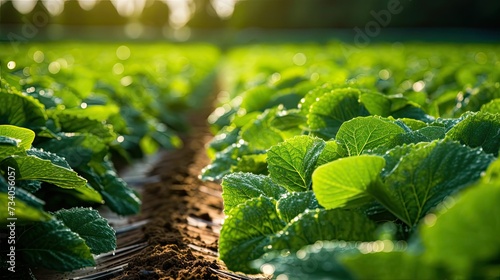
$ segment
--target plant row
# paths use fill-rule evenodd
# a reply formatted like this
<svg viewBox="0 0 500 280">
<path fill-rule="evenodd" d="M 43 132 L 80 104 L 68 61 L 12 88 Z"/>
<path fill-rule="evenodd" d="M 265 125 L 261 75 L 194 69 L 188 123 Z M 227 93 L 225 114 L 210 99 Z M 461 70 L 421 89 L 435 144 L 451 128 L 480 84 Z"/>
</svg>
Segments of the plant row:
<svg viewBox="0 0 500 280">
<path fill-rule="evenodd" d="M 186 112 L 199 106 L 211 89 L 207 88 L 214 70 L 218 50 L 208 46 L 186 46 L 182 48 L 170 45 L 117 45 L 106 44 L 84 45 L 73 43 L 28 45 L 17 54 L 0 52 L 2 71 L 0 99 L 0 200 L 6 208 L 0 214 L 3 235 L 9 245 L 2 249 L 2 262 L 6 269 L 15 270 L 20 278 L 29 274 L 29 268 L 40 267 L 62 271 L 67 271 L 95 265 L 94 255 L 112 251 L 116 246 L 115 232 L 93 207 L 104 205 L 119 215 L 131 215 L 140 212 L 141 203 L 139 195 L 118 176 L 114 163 L 122 163 L 155 151 L 159 148 L 174 148 L 182 144 L 176 133 L 187 129 Z"/>
<path fill-rule="evenodd" d="M 249 273 L 263 272 L 279 279 L 424 279 L 472 278 L 492 279 L 500 275 L 500 245 L 498 237 L 500 221 L 495 213 L 500 210 L 497 202 L 500 197 L 500 164 L 498 157 L 500 146 L 500 115 L 499 50 L 497 46 L 412 44 L 402 45 L 374 45 L 348 54 L 341 43 L 325 46 L 278 46 L 241 48 L 229 53 L 229 69 L 244 69 L 229 78 L 221 106 L 209 118 L 216 135 L 208 147 L 212 163 L 204 169 L 201 177 L 206 180 L 222 180 L 225 220 L 219 239 L 219 255 L 229 269 Z"/>
</svg>

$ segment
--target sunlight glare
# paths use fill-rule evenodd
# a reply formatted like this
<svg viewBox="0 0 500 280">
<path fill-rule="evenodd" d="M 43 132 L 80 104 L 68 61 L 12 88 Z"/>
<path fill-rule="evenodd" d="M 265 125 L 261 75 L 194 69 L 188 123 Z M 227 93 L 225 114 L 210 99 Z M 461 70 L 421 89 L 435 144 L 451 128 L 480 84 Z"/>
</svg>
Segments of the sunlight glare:
<svg viewBox="0 0 500 280">
<path fill-rule="evenodd" d="M 12 3 L 15 9 L 19 12 L 23 14 L 27 14 L 32 11 L 36 4 L 37 0 L 14 0 Z"/>
</svg>

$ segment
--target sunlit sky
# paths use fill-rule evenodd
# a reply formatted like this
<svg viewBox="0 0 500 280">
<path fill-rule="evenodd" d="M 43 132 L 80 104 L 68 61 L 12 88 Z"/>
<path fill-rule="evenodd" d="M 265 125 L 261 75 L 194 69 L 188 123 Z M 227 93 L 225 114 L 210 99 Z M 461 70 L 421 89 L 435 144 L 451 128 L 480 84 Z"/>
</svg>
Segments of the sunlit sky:
<svg viewBox="0 0 500 280">
<path fill-rule="evenodd" d="M 111 1 L 116 8 L 119 14 L 125 17 L 132 17 L 140 14 L 144 8 L 148 0 L 78 0 L 81 7 L 86 10 L 91 10 L 98 1 Z M 172 25 L 177 26 L 182 26 L 190 19 L 194 6 L 194 0 L 151 0 L 165 2 L 169 7 L 171 11 L 170 18 Z M 222 17 L 228 17 L 232 14 L 236 0 L 210 0 L 218 15 Z M 42 2 L 51 15 L 57 15 L 64 11 L 64 1 L 76 1 L 74 0 L 42 0 Z M 30 12 L 35 7 L 37 0 L 13 0 L 14 7 L 21 13 L 25 14 Z M 0 5 L 5 2 L 7 0 L 0 0 Z"/>
</svg>

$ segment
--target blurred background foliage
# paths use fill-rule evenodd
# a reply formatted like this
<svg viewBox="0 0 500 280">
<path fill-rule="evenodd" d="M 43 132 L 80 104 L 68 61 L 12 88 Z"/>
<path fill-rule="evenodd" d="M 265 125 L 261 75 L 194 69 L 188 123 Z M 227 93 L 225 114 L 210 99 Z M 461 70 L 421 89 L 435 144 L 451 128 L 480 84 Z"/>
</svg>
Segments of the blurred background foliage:
<svg viewBox="0 0 500 280">
<path fill-rule="evenodd" d="M 8 25 L 24 24 L 29 20 L 49 21 L 45 23 L 73 26 L 92 26 L 125 25 L 131 23 L 161 27 L 168 25 L 175 28 L 188 27 L 200 29 L 225 28 L 239 29 L 250 28 L 277 28 L 281 29 L 314 28 L 346 28 L 361 27 L 376 19 L 374 15 L 387 10 L 391 6 L 401 12 L 392 14 L 385 27 L 402 28 L 414 27 L 421 28 L 433 27 L 446 28 L 482 28 L 495 29 L 500 27 L 500 1 L 482 0 L 473 1 L 459 0 L 330 0 L 78 0 L 0 0 L 0 23 L 4 28 Z"/>
</svg>

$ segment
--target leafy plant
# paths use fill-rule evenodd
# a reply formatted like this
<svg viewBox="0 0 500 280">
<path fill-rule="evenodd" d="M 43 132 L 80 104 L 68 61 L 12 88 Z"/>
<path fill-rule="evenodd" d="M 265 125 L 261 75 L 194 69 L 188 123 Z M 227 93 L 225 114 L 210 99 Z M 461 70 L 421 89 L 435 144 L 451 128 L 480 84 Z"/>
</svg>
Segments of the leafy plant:
<svg viewBox="0 0 500 280">
<path fill-rule="evenodd" d="M 457 278 L 498 278 L 498 246 L 488 246 L 496 243 L 496 232 L 493 228 L 485 229 L 487 224 L 500 224 L 480 209 L 495 209 L 487 203 L 494 201 L 497 180 L 500 131 L 500 116 L 497 109 L 498 69 L 494 69 L 495 58 L 480 66 L 471 61 L 461 62 L 456 58 L 485 49 L 498 54 L 498 48 L 487 46 L 468 46 L 453 52 L 448 45 L 408 45 L 403 52 L 384 45 L 375 45 L 351 55 L 348 60 L 341 56 L 337 44 L 333 43 L 327 48 L 300 48 L 290 45 L 256 49 L 250 47 L 237 49 L 229 54 L 229 66 L 241 70 L 228 74 L 227 95 L 223 96 L 223 103 L 209 118 L 216 135 L 207 152 L 213 161 L 201 174 L 202 179 L 222 180 L 226 219 L 220 235 L 220 257 L 230 269 L 250 273 L 260 272 L 288 279 L 322 278 L 327 279 L 419 278 L 424 279 Z M 298 53 L 317 58 L 301 67 L 290 65 L 288 54 Z M 478 206 L 482 198 L 489 191 L 491 196 L 485 205 Z M 429 62 L 430 48 L 435 58 L 447 64 Z M 472 254 L 466 253 L 479 242 L 481 247 Z M 482 223 L 481 231 L 473 230 L 475 223 Z M 279 56 L 277 50 L 289 50 Z"/>
</svg>

